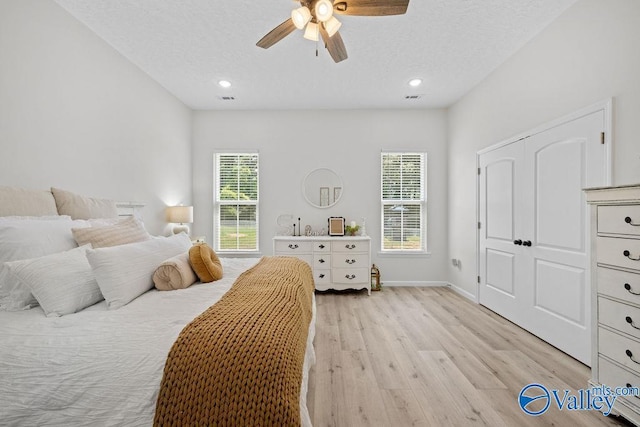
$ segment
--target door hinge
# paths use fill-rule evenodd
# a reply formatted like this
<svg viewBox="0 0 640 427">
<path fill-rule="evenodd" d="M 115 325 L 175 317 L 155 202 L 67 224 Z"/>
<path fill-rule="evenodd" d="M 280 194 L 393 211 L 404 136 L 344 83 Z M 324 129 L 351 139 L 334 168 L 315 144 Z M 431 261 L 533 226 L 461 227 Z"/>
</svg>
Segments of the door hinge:
<svg viewBox="0 0 640 427">
<path fill-rule="evenodd" d="M 601 132 L 601 144 L 605 144 L 605 132 Z"/>
<path fill-rule="evenodd" d="M 478 168 L 477 170 L 477 174 L 480 175 L 481 175 L 481 168 Z"/>
<path fill-rule="evenodd" d="M 481 222 L 478 222 L 478 229 L 481 229 Z"/>
<path fill-rule="evenodd" d="M 481 283 L 481 277 L 479 276 L 477 276 L 477 283 Z"/>
</svg>

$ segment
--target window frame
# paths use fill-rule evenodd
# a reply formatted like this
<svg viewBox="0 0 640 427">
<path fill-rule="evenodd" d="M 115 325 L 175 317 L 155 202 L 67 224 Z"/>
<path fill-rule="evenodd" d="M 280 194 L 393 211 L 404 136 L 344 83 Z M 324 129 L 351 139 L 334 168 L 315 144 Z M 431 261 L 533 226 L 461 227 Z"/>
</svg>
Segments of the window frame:
<svg viewBox="0 0 640 427">
<path fill-rule="evenodd" d="M 418 255 L 420 256 L 429 255 L 427 243 L 427 211 L 428 205 L 427 188 L 428 156 L 427 152 L 412 150 L 382 150 L 380 158 L 380 246 L 379 255 L 391 256 L 396 255 L 408 256 L 411 255 Z M 384 182 L 384 165 L 385 157 L 393 155 L 405 155 L 420 156 L 421 160 L 420 183 L 420 197 L 416 199 L 414 198 L 406 199 L 402 197 L 393 199 L 385 199 L 383 192 L 385 187 Z M 389 231 L 385 227 L 385 207 L 391 205 L 408 205 L 419 206 L 420 212 L 418 216 L 420 222 L 419 227 L 419 231 L 420 235 L 418 240 L 420 247 L 416 249 L 412 249 L 404 247 L 400 248 L 385 248 L 385 231 Z M 402 165 L 400 165 L 400 175 L 402 172 Z M 401 227 L 405 224 L 403 220 Z M 402 227 L 400 232 L 403 233 Z"/>
<path fill-rule="evenodd" d="M 260 241 L 259 237 L 260 227 L 260 217 L 259 213 L 260 197 L 260 156 L 258 150 L 247 150 L 239 151 L 236 150 L 232 151 L 218 151 L 214 153 L 213 162 L 213 247 L 215 251 L 225 255 L 240 255 L 255 256 L 260 254 Z M 226 156 L 255 156 L 256 160 L 256 200 L 224 200 L 220 198 L 221 189 L 220 186 L 220 159 Z M 221 248 L 221 227 L 220 223 L 221 213 L 221 206 L 255 206 L 255 226 L 256 230 L 255 241 L 255 248 L 251 249 L 243 249 L 238 247 L 239 245 L 237 240 L 235 249 L 225 249 Z M 236 227 L 239 227 L 240 218 L 236 218 Z"/>
</svg>

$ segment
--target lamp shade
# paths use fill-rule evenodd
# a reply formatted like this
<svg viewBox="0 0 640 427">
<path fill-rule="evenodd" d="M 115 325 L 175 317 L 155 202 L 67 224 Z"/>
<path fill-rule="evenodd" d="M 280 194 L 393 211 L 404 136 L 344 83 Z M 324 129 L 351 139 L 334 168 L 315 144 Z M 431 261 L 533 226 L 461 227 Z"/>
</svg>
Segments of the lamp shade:
<svg viewBox="0 0 640 427">
<path fill-rule="evenodd" d="M 307 25 L 305 32 L 303 36 L 306 39 L 313 41 L 318 41 L 319 39 L 319 29 L 318 24 L 313 22 L 309 22 Z"/>
<path fill-rule="evenodd" d="M 315 5 L 315 16 L 318 21 L 322 22 L 326 22 L 332 17 L 333 13 L 333 7 L 332 3 L 328 0 L 318 0 Z"/>
<path fill-rule="evenodd" d="M 311 18 L 311 14 L 309 9 L 307 7 L 303 6 L 292 11 L 291 17 L 295 26 L 299 29 L 303 29 L 308 22 Z"/>
<path fill-rule="evenodd" d="M 342 25 L 335 16 L 332 16 L 328 21 L 323 24 L 330 38 L 331 37 L 338 31 L 338 30 L 341 26 Z"/>
<path fill-rule="evenodd" d="M 193 206 L 173 206 L 167 208 L 167 218 L 168 222 L 173 223 L 193 223 Z"/>
</svg>

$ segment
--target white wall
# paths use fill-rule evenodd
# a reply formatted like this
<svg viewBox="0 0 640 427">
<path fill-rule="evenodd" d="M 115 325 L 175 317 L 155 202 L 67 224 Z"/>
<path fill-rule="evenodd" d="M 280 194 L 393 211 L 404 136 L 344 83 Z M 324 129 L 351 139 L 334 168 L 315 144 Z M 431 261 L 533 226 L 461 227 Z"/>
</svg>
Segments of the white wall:
<svg viewBox="0 0 640 427">
<path fill-rule="evenodd" d="M 344 216 L 349 221 L 366 217 L 367 232 L 372 238 L 374 262 L 380 266 L 383 281 L 442 281 L 446 280 L 447 248 L 447 207 L 446 112 L 442 110 L 398 110 L 392 111 L 366 110 L 337 111 L 319 110 L 315 111 L 229 111 L 195 112 L 193 125 L 194 213 L 195 221 L 192 234 L 206 236 L 208 242 L 212 243 L 213 215 L 212 205 L 213 195 L 213 155 L 216 150 L 258 149 L 260 153 L 260 249 L 264 255 L 272 254 L 272 238 L 276 232 L 276 218 L 283 213 L 289 213 L 301 218 L 302 228 L 307 224 L 317 228 L 326 227 L 328 216 Z M 430 258 L 400 258 L 378 257 L 377 252 L 380 246 L 380 153 L 383 149 L 419 150 L 428 152 L 428 245 L 432 254 Z M 302 196 L 302 182 L 306 174 L 317 167 L 327 167 L 336 171 L 343 179 L 344 189 L 342 198 L 336 206 L 326 209 L 312 208 Z"/>
<path fill-rule="evenodd" d="M 155 234 L 166 231 L 164 205 L 191 201 L 191 111 L 130 62 L 52 1 L 36 0 L 0 0 L 0 185 L 39 189 L 55 186 L 89 196 L 148 203 L 143 213 L 147 228 Z"/>
<path fill-rule="evenodd" d="M 449 112 L 449 230 L 448 241 L 450 257 L 462 259 L 462 269 L 448 267 L 451 282 L 474 295 L 476 291 L 476 155 L 478 150 L 609 97 L 614 97 L 614 152 L 613 185 L 640 183 L 640 58 L 638 47 L 640 39 L 640 0 L 580 0 L 540 34 L 452 107 Z"/>
</svg>

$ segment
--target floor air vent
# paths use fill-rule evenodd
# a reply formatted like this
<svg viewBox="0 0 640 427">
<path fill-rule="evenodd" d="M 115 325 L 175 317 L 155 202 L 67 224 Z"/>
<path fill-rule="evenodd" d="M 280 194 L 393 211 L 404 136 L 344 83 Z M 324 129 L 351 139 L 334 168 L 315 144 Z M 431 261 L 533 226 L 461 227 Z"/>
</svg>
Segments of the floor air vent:
<svg viewBox="0 0 640 427">
<path fill-rule="evenodd" d="M 231 101 L 235 100 L 235 97 L 231 96 L 223 96 L 219 97 L 220 100 L 225 101 Z"/>
</svg>

